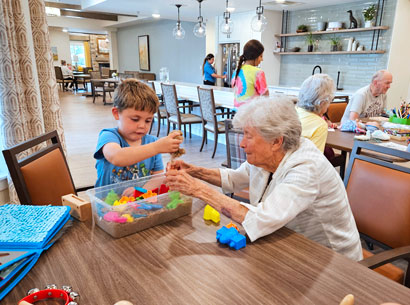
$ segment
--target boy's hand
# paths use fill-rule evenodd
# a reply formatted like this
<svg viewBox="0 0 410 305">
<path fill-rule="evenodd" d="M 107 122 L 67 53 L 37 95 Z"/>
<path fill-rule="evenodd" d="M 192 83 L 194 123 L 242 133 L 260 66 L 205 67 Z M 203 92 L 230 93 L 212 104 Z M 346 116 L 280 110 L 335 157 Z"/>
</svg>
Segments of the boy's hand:
<svg viewBox="0 0 410 305">
<path fill-rule="evenodd" d="M 161 138 L 157 141 L 156 141 L 158 149 L 158 153 L 171 153 L 176 151 L 179 149 L 179 145 L 181 144 L 183 140 L 179 138 L 181 133 L 177 132 L 172 132 L 166 137 Z"/>
<path fill-rule="evenodd" d="M 173 170 L 184 170 L 188 172 L 189 174 L 189 170 L 193 168 L 193 166 L 179 159 L 167 163 L 166 170 L 168 171 L 172 169 Z"/>
</svg>

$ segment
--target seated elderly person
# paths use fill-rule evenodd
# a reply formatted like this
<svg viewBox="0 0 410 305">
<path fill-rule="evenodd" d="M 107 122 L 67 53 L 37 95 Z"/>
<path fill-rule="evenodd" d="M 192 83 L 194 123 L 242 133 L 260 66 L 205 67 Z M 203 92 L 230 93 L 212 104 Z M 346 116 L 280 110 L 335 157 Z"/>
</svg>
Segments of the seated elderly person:
<svg viewBox="0 0 410 305">
<path fill-rule="evenodd" d="M 319 150 L 323 153 L 325 148 L 325 144 L 327 139 L 328 129 L 328 125 L 323 117 L 334 97 L 334 93 L 335 89 L 334 82 L 327 74 L 315 74 L 306 79 L 301 86 L 296 110 L 302 126 L 302 136 L 312 141 Z"/>
<path fill-rule="evenodd" d="M 209 169 L 191 165 L 179 160 L 169 163 L 165 181 L 170 188 L 202 200 L 242 225 L 252 242 L 285 226 L 354 260 L 362 259 L 360 239 L 350 207 L 343 183 L 336 171 L 312 142 L 301 137 L 301 126 L 293 103 L 286 97 L 274 97 L 257 100 L 240 108 L 233 121 L 234 127 L 243 129 L 244 135 L 241 146 L 246 153 L 247 161 L 237 169 Z M 250 204 L 242 203 L 223 194 L 200 180 L 222 187 L 224 192 L 233 193 L 249 187 Z"/>
</svg>

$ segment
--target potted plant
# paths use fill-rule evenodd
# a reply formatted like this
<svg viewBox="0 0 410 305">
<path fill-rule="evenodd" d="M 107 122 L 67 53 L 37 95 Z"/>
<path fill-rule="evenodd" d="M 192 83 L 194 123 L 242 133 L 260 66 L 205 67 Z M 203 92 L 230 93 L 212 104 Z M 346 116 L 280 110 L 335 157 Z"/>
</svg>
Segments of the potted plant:
<svg viewBox="0 0 410 305">
<path fill-rule="evenodd" d="M 339 49 L 340 42 L 340 38 L 335 36 L 330 40 L 331 46 L 331 51 L 338 51 Z"/>
<path fill-rule="evenodd" d="M 372 27 L 374 26 L 374 20 L 376 16 L 376 6 L 373 4 L 363 10 L 363 14 L 365 22 L 365 28 Z"/>
<path fill-rule="evenodd" d="M 308 45 L 308 50 L 306 51 L 311 52 L 313 51 L 313 47 L 314 41 L 313 34 L 310 32 L 306 37 L 306 42 Z"/>
<path fill-rule="evenodd" d="M 308 26 L 303 24 L 301 26 L 300 24 L 297 28 L 296 32 L 298 33 L 307 32 L 308 30 Z"/>
</svg>

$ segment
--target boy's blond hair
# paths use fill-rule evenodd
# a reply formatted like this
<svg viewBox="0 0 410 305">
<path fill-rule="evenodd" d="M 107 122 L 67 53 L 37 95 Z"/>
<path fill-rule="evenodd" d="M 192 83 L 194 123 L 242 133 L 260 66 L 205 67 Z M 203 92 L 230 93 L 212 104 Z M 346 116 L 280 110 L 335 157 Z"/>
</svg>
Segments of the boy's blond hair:
<svg viewBox="0 0 410 305">
<path fill-rule="evenodd" d="M 114 93 L 114 107 L 118 108 L 120 112 L 128 108 L 132 108 L 139 111 L 145 111 L 151 113 L 156 113 L 158 109 L 159 105 L 158 98 L 154 91 L 147 85 L 135 79 L 127 79 L 122 81 L 116 89 Z"/>
</svg>

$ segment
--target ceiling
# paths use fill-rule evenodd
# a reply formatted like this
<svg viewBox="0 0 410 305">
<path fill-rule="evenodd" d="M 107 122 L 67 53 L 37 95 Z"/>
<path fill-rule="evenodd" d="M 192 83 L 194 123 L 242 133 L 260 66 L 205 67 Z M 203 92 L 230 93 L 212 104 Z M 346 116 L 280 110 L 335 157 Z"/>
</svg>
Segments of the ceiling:
<svg viewBox="0 0 410 305">
<path fill-rule="evenodd" d="M 177 9 L 174 4 L 180 4 L 184 5 L 180 8 L 181 20 L 186 21 L 196 21 L 198 16 L 199 9 L 197 0 L 47 0 L 53 2 L 78 5 L 81 5 L 83 11 L 105 12 L 110 13 L 137 15 L 140 17 L 151 17 L 151 14 L 156 13 L 160 14 L 163 19 L 177 19 Z M 291 4 L 295 2 L 299 4 L 289 5 L 278 4 L 276 0 L 262 0 L 262 4 L 266 10 L 304 10 L 324 6 L 340 4 L 341 0 L 297 0 L 285 1 Z M 202 14 L 205 19 L 214 17 L 222 14 L 225 9 L 225 0 L 203 0 L 202 5 Z M 242 12 L 255 10 L 259 3 L 259 0 L 230 0 L 229 3 L 235 7 L 235 12 Z M 348 0 L 343 2 L 356 2 L 352 0 Z"/>
</svg>

